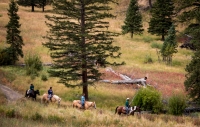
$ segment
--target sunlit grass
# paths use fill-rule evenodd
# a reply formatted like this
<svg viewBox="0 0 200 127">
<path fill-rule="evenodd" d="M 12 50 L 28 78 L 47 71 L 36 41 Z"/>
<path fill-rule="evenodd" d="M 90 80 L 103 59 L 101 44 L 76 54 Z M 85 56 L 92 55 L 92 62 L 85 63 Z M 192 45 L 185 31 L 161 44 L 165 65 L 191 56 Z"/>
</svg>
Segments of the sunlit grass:
<svg viewBox="0 0 200 127">
<path fill-rule="evenodd" d="M 46 127 L 47 126 L 79 126 L 86 127 L 84 126 L 91 127 L 102 127 L 109 126 L 113 127 L 120 126 L 125 126 L 123 125 L 134 127 L 153 127 L 151 126 L 159 127 L 161 126 L 166 127 L 170 126 L 171 127 L 178 127 L 176 126 L 188 127 L 186 126 L 194 127 L 193 121 L 192 118 L 186 117 L 176 117 L 168 115 L 155 115 L 145 114 L 126 117 L 125 115 L 119 116 L 116 114 L 114 114 L 114 111 L 103 110 L 98 108 L 96 110 L 94 109 L 82 111 L 71 107 L 56 107 L 56 105 L 52 105 L 44 106 L 44 105 L 37 102 L 34 102 L 29 100 L 23 99 L 24 100 L 20 100 L 15 103 L 11 103 L 5 106 L 0 106 L 0 110 L 1 116 L 5 115 L 9 112 L 8 111 L 12 110 L 14 111 L 14 115 L 11 122 L 10 119 L 12 118 L 0 117 L 1 121 L 1 125 L 6 125 L 18 127 L 19 126 L 25 126 L 29 125 Z"/>
</svg>

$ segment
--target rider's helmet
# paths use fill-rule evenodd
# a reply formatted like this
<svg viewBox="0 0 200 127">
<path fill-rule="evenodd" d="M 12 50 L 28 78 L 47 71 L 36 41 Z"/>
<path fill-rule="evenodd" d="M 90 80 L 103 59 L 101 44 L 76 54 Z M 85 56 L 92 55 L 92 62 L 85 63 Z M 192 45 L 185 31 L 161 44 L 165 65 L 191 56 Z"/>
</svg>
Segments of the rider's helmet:
<svg viewBox="0 0 200 127">
<path fill-rule="evenodd" d="M 128 100 L 129 100 L 129 98 L 125 99 Z"/>
</svg>

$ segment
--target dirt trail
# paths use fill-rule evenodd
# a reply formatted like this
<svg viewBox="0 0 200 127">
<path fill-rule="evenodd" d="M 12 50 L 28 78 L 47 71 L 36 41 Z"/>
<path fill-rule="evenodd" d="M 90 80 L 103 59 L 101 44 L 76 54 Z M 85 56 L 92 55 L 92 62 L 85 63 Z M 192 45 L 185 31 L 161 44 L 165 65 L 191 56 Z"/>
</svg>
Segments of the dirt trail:
<svg viewBox="0 0 200 127">
<path fill-rule="evenodd" d="M 15 101 L 23 97 L 23 95 L 19 93 L 4 85 L 0 84 L 0 89 L 6 97 L 9 103 L 10 102 Z"/>
</svg>

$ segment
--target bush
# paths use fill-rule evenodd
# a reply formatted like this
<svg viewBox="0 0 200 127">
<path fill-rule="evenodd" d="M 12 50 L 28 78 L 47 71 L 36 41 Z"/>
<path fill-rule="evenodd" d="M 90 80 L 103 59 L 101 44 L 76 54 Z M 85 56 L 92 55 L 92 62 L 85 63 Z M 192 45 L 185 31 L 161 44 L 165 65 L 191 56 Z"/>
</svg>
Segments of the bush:
<svg viewBox="0 0 200 127">
<path fill-rule="evenodd" d="M 0 65 L 9 65 L 14 64 L 11 62 L 13 62 L 10 56 L 9 55 L 9 49 L 0 49 Z"/>
<path fill-rule="evenodd" d="M 154 42 L 151 44 L 152 49 L 153 48 L 161 49 L 162 48 L 162 44 L 161 44 Z"/>
<path fill-rule="evenodd" d="M 43 68 L 41 60 L 39 56 L 35 54 L 30 54 L 29 52 L 28 56 L 25 57 L 26 72 L 26 74 L 31 76 L 32 79 L 34 79 L 34 77 L 38 76 L 38 74 L 39 76 L 38 71 L 41 71 Z"/>
<path fill-rule="evenodd" d="M 152 59 L 151 55 L 146 55 L 144 62 L 145 63 L 153 63 L 153 59 Z"/>
<path fill-rule="evenodd" d="M 41 80 L 46 81 L 48 80 L 47 76 L 43 74 L 41 77 Z"/>
<path fill-rule="evenodd" d="M 40 114 L 36 112 L 35 114 L 31 116 L 31 119 L 36 121 L 37 120 L 42 120 L 42 115 L 40 115 Z"/>
<path fill-rule="evenodd" d="M 148 88 L 141 88 L 136 94 L 133 100 L 133 104 L 138 106 L 141 107 L 142 110 L 148 111 L 152 111 L 154 113 L 160 113 L 163 107 L 161 98 L 161 94 L 155 89 L 151 87 L 146 87 Z"/>
<path fill-rule="evenodd" d="M 182 94 L 178 93 L 180 94 L 176 94 L 172 95 L 169 99 L 168 106 L 169 109 L 168 110 L 170 114 L 175 115 L 182 115 L 183 112 L 186 107 L 186 97 Z"/>
<path fill-rule="evenodd" d="M 145 36 L 144 38 L 143 36 L 143 41 L 147 43 L 151 43 L 149 42 L 153 41 L 153 38 L 149 37 L 150 36 Z"/>
<path fill-rule="evenodd" d="M 66 122 L 64 121 L 66 120 L 62 117 L 60 117 L 55 115 L 52 115 L 48 116 L 48 118 L 49 122 L 54 123 Z"/>
<path fill-rule="evenodd" d="M 10 118 L 14 118 L 15 116 L 15 110 L 13 109 L 8 110 L 6 112 L 6 116 Z"/>
</svg>

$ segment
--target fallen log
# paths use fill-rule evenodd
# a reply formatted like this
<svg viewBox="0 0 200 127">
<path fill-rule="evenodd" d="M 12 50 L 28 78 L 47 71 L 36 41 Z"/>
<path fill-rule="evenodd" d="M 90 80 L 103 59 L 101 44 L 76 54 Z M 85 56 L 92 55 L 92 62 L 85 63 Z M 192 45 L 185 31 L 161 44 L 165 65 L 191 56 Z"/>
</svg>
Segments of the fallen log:
<svg viewBox="0 0 200 127">
<path fill-rule="evenodd" d="M 115 84 L 135 84 L 139 85 L 139 84 L 144 86 L 145 88 L 147 84 L 146 83 L 146 78 L 147 80 L 146 76 L 145 78 L 136 79 L 126 80 L 100 80 L 100 82 L 110 83 Z"/>
<path fill-rule="evenodd" d="M 112 68 L 107 68 L 106 71 L 111 72 L 116 75 L 120 77 L 120 78 L 124 80 L 114 80 L 116 81 L 112 80 L 100 80 L 100 82 L 110 83 L 115 84 L 132 84 L 143 85 L 145 88 L 147 84 L 146 83 L 147 77 L 136 79 L 132 79 L 126 75 L 115 72 Z"/>
<path fill-rule="evenodd" d="M 137 79 L 127 80 L 123 80 L 113 81 L 110 83 L 115 84 L 140 84 L 144 86 L 146 86 L 146 82 L 145 78 L 140 78 L 142 79 Z"/>
<path fill-rule="evenodd" d="M 107 68 L 106 71 L 111 72 L 116 75 L 123 79 L 124 80 L 133 80 L 131 78 L 127 76 L 116 72 L 111 68 Z"/>
</svg>

